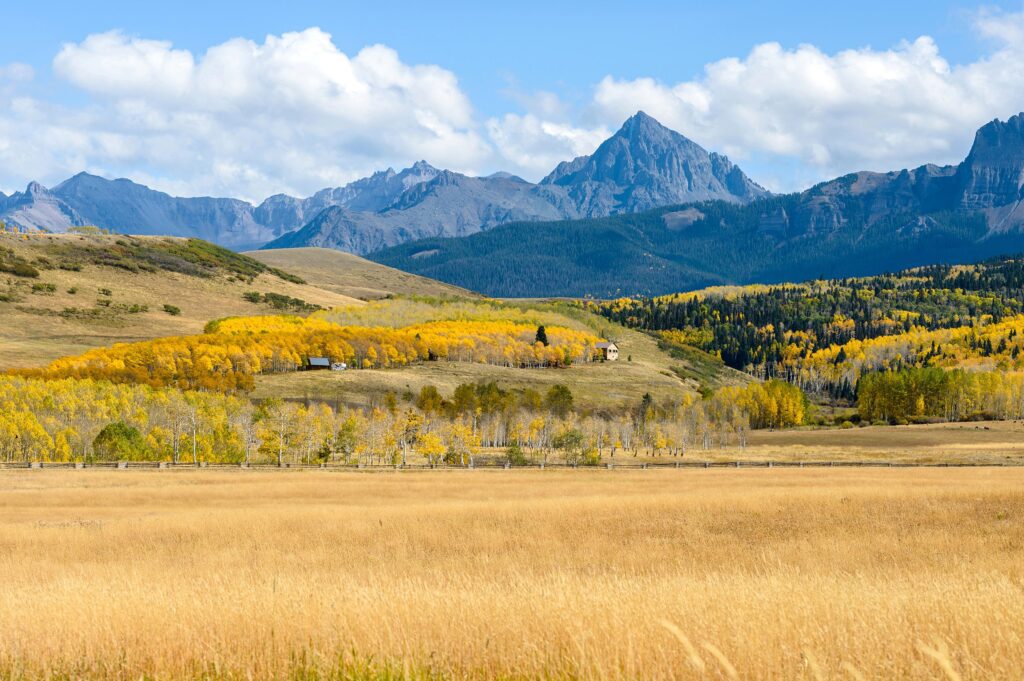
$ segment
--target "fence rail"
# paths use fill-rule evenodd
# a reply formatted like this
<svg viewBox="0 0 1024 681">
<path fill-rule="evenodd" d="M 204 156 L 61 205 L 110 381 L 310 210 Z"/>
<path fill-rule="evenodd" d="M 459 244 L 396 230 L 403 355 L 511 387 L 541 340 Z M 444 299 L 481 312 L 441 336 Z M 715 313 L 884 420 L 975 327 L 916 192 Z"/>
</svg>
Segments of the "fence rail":
<svg viewBox="0 0 1024 681">
<path fill-rule="evenodd" d="M 108 470 L 200 470 L 204 469 L 259 470 L 390 471 L 522 469 L 642 470 L 646 469 L 779 468 L 981 468 L 1024 466 L 1024 462 L 908 462 L 835 460 L 835 461 L 751 461 L 744 460 L 722 461 L 632 462 L 605 462 L 598 464 L 571 464 L 560 462 L 517 464 L 488 460 L 462 465 L 416 463 L 403 465 L 330 463 L 311 464 L 287 463 L 280 465 L 273 463 L 226 463 L 202 462 L 198 463 L 137 461 L 95 462 L 52 462 L 40 461 L 18 462 L 0 462 L 0 470 L 70 469 L 75 470 L 93 469 Z"/>
</svg>

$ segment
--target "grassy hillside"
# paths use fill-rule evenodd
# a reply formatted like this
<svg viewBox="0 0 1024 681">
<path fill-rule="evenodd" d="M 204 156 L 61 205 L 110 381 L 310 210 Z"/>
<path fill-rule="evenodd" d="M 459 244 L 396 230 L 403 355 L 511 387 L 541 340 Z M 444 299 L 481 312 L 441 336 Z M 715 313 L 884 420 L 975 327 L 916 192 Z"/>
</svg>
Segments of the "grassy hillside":
<svg viewBox="0 0 1024 681">
<path fill-rule="evenodd" d="M 592 331 L 601 337 L 613 339 L 620 347 L 621 359 L 616 362 L 595 363 L 558 369 L 526 369 L 459 362 L 429 362 L 379 371 L 309 372 L 257 376 L 255 397 L 317 398 L 357 405 L 365 405 L 378 401 L 389 391 L 400 397 L 418 394 L 422 386 L 433 385 L 447 398 L 459 384 L 495 381 L 504 388 L 520 389 L 531 388 L 542 392 L 559 383 L 569 387 L 581 408 L 613 409 L 638 402 L 645 393 L 650 393 L 658 403 L 678 399 L 684 394 L 729 385 L 742 385 L 753 379 L 727 367 L 715 358 L 691 347 L 684 353 L 662 346 L 650 335 L 629 329 L 566 304 L 534 301 L 493 301 L 491 306 L 527 318 L 533 315 L 547 324 Z M 403 314 L 416 320 L 427 310 L 427 303 L 420 301 L 399 302 L 378 307 L 372 305 L 349 313 L 321 313 L 328 319 L 343 323 L 395 325 L 395 307 L 403 307 Z"/>
<path fill-rule="evenodd" d="M 291 304 L 299 300 L 318 307 L 361 304 L 356 298 L 307 284 L 302 279 L 248 257 L 197 240 L 113 235 L 0 235 L 0 368 L 40 366 L 55 358 L 114 343 L 199 332 L 208 321 L 226 316 L 280 313 L 280 309 L 263 300 L 255 304 L 242 297 L 248 293 L 268 294 L 289 313 L 305 314 L 313 308 Z"/>
<path fill-rule="evenodd" d="M 465 289 L 378 264 L 352 254 L 332 249 L 308 247 L 252 251 L 245 254 L 267 265 L 294 273 L 312 284 L 329 291 L 364 300 L 379 299 L 390 295 L 453 296 L 474 296 L 475 294 Z"/>
</svg>

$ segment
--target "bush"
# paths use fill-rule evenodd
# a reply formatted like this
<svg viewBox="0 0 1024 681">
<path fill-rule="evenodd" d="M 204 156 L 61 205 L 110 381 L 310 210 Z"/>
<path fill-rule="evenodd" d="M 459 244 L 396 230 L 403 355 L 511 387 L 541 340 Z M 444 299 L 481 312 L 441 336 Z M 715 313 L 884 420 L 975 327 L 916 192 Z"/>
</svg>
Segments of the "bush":
<svg viewBox="0 0 1024 681">
<path fill-rule="evenodd" d="M 67 291 L 68 294 L 73 295 L 77 294 L 79 288 L 75 287 L 70 287 Z"/>
<path fill-rule="evenodd" d="M 843 429 L 851 429 L 855 426 L 854 425 L 851 421 L 847 420 L 845 420 L 840 424 L 840 428 Z"/>
<path fill-rule="evenodd" d="M 172 305 L 168 304 L 164 304 L 162 309 L 166 313 L 172 316 L 176 316 L 180 315 L 181 311 L 179 307 Z"/>
<path fill-rule="evenodd" d="M 521 447 L 517 444 L 513 444 L 506 449 L 505 454 L 505 458 L 508 463 L 514 466 L 528 465 L 530 461 Z"/>
<path fill-rule="evenodd" d="M 38 278 L 40 273 L 37 269 L 27 263 L 17 262 L 4 268 L 7 272 L 16 276 L 28 278 Z"/>
<path fill-rule="evenodd" d="M 119 421 L 110 423 L 102 429 L 93 442 L 93 452 L 95 457 L 102 460 L 137 460 L 143 458 L 147 453 L 144 439 L 138 429 L 123 422 Z"/>
<path fill-rule="evenodd" d="M 242 294 L 243 300 L 253 303 L 260 303 L 262 299 L 262 295 L 258 292 L 254 291 L 250 291 Z"/>
<path fill-rule="evenodd" d="M 55 284 L 49 283 L 34 283 L 31 289 L 32 293 L 41 294 L 46 294 L 53 293 L 57 290 Z"/>
<path fill-rule="evenodd" d="M 111 297 L 113 295 L 111 289 L 107 288 L 99 288 L 98 291 L 99 294 L 107 297 Z"/>
</svg>

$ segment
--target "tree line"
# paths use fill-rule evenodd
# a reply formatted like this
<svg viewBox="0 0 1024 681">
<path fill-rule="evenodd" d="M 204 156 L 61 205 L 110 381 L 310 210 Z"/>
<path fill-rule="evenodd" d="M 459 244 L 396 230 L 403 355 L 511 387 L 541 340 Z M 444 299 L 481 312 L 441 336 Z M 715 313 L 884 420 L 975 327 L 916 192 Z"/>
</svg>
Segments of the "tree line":
<svg viewBox="0 0 1024 681">
<path fill-rule="evenodd" d="M 691 450 L 725 446 L 744 446 L 750 429 L 798 425 L 806 417 L 806 402 L 798 388 L 779 382 L 724 389 L 707 399 L 687 395 L 661 404 L 649 396 L 614 412 L 595 413 L 578 408 L 568 387 L 557 385 L 542 394 L 532 390 L 507 390 L 493 383 L 462 384 L 449 396 L 428 385 L 405 401 L 392 394 L 380 403 L 366 408 L 275 399 L 255 402 L 238 395 L 85 379 L 42 379 L 0 376 L 0 461 L 105 461 L 136 460 L 181 462 L 315 463 L 324 461 L 368 464 L 422 462 L 463 466 L 484 447 L 488 455 L 516 462 L 553 459 L 575 463 L 597 462 L 607 457 L 637 455 L 682 456 Z"/>
</svg>

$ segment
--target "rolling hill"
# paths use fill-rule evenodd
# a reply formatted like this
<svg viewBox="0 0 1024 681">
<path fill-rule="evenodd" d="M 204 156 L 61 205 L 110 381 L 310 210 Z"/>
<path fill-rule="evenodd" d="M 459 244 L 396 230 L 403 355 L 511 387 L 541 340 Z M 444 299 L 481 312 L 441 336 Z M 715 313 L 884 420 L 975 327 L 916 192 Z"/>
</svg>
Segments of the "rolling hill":
<svg viewBox="0 0 1024 681">
<path fill-rule="evenodd" d="M 361 300 L 374 300 L 394 295 L 443 296 L 474 297 L 478 295 L 468 290 L 381 265 L 349 253 L 332 249 L 306 247 L 302 248 L 251 251 L 243 254 L 269 266 L 281 269 L 299 276 L 319 288 Z"/>
<path fill-rule="evenodd" d="M 302 279 L 255 260 L 197 240 L 160 237 L 135 237 L 91 234 L 44 234 L 22 235 L 0 233 L 0 368 L 37 366 L 61 356 L 77 353 L 89 348 L 156 337 L 200 332 L 208 321 L 225 316 L 279 313 L 283 310 L 304 315 L 313 307 L 361 304 L 356 298 L 305 283 Z M 272 301 L 248 302 L 242 295 L 254 292 L 272 295 Z M 307 308 L 293 301 L 305 301 Z"/>
</svg>

